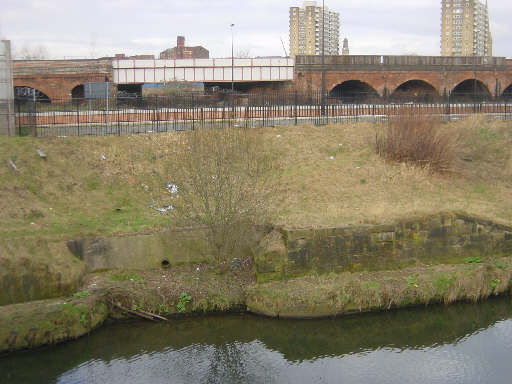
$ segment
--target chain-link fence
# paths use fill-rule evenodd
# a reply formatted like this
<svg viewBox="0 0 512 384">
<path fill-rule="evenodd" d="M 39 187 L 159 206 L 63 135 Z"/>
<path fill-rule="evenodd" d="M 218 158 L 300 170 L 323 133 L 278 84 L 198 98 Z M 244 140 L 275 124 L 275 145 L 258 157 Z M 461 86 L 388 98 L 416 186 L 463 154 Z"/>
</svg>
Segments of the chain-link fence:
<svg viewBox="0 0 512 384">
<path fill-rule="evenodd" d="M 5 40 L 0 40 L 0 135 L 14 135 L 16 131 L 15 126 L 13 99 L 13 85 L 12 74 L 11 57 L 10 42 Z"/>
</svg>

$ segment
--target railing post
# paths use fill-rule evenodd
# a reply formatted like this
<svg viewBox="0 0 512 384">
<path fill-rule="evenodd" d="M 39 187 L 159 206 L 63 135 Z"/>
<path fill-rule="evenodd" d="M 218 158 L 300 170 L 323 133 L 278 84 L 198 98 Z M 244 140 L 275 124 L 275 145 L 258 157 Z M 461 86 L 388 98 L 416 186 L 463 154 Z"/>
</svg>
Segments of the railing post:
<svg viewBox="0 0 512 384">
<path fill-rule="evenodd" d="M 22 118 L 21 113 L 21 104 L 18 100 L 17 106 L 18 112 L 18 136 L 22 136 L 21 127 Z"/>
<path fill-rule="evenodd" d="M 192 130 L 195 130 L 195 103 L 194 96 L 192 93 L 191 98 L 192 104 L 191 102 L 192 108 Z"/>
<path fill-rule="evenodd" d="M 296 88 L 294 98 L 294 108 L 295 126 L 299 125 L 298 124 L 298 92 Z"/>
<path fill-rule="evenodd" d="M 262 125 L 264 128 L 265 124 L 265 97 L 263 93 L 262 96 L 262 104 L 261 102 L 262 108 Z"/>
</svg>

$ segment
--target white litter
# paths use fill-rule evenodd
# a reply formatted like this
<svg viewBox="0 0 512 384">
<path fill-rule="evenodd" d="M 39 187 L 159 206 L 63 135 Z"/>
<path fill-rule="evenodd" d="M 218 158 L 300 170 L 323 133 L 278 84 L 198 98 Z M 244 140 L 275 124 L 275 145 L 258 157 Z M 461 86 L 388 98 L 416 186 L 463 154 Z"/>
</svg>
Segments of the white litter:
<svg viewBox="0 0 512 384">
<path fill-rule="evenodd" d="M 19 170 L 16 165 L 12 159 L 9 159 L 8 164 L 9 162 L 9 165 L 13 168 L 15 172 L 19 172 Z"/>
<path fill-rule="evenodd" d="M 276 137 L 279 138 L 282 136 L 278 134 Z"/>
<path fill-rule="evenodd" d="M 330 159 L 333 160 L 336 158 L 334 156 L 330 156 Z"/>
<path fill-rule="evenodd" d="M 105 155 L 102 155 L 100 158 L 101 161 L 105 161 L 106 159 Z"/>
<path fill-rule="evenodd" d="M 177 194 L 179 191 L 179 187 L 176 185 L 172 183 L 167 183 L 166 186 L 167 191 L 172 194 Z"/>
<path fill-rule="evenodd" d="M 36 151 L 40 158 L 45 159 L 47 158 L 47 155 L 39 149 L 36 150 Z"/>
<path fill-rule="evenodd" d="M 170 205 L 169 206 L 161 208 L 156 208 L 155 210 L 160 213 L 164 214 L 170 211 L 173 211 L 175 209 L 174 206 Z"/>
</svg>

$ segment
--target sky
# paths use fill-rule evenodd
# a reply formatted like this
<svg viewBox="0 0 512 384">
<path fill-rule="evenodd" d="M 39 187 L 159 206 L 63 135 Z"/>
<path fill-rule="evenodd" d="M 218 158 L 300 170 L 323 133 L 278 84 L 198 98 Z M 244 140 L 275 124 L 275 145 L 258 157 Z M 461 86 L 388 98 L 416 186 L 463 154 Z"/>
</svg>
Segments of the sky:
<svg viewBox="0 0 512 384">
<path fill-rule="evenodd" d="M 289 6 L 301 6 L 302 1 L 286 0 L 88 0 L 2 0 L 0 7 L 0 37 L 12 40 L 14 52 L 43 50 L 48 58 L 87 58 L 111 56 L 116 53 L 135 54 L 158 54 L 165 49 L 176 46 L 176 35 L 186 35 L 187 45 L 201 45 L 210 50 L 210 57 L 229 57 L 231 53 L 231 23 L 236 24 L 233 29 L 235 52 L 247 52 L 252 56 L 285 56 L 282 41 L 289 52 Z M 359 0 L 355 1 L 327 0 L 326 6 L 341 14 L 341 39 L 348 37 L 351 54 L 405 54 L 440 55 L 440 27 L 441 21 L 440 0 Z M 491 28 L 494 40 L 494 55 L 512 57 L 512 42 L 511 36 L 512 0 L 488 0 L 491 18 Z"/>
</svg>

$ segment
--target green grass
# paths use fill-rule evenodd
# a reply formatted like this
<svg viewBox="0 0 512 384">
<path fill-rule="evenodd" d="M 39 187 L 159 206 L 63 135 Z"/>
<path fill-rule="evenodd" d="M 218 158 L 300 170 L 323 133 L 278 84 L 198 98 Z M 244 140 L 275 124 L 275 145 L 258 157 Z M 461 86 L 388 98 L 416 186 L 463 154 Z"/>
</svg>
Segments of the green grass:
<svg viewBox="0 0 512 384">
<path fill-rule="evenodd" d="M 363 311 L 384 310 L 422 304 L 441 303 L 447 304 L 462 300 L 476 302 L 491 296 L 510 292 L 512 281 L 512 268 L 509 266 L 503 269 L 494 267 L 491 262 L 477 265 L 460 264 L 456 265 L 441 265 L 432 267 L 418 266 L 407 268 L 401 271 L 391 271 L 333 274 L 321 276 L 312 275 L 286 281 L 272 282 L 248 288 L 248 304 L 249 311 L 272 316 L 289 317 L 310 317 L 338 315 Z M 508 266 L 511 258 L 501 260 Z"/>
</svg>

